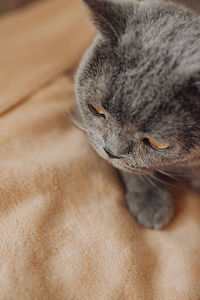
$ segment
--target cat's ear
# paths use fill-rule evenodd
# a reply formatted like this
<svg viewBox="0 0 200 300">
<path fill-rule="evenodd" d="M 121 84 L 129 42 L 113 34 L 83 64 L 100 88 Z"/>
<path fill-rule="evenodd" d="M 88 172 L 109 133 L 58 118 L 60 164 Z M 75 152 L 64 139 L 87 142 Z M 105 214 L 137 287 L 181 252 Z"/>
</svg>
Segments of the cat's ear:
<svg viewBox="0 0 200 300">
<path fill-rule="evenodd" d="M 92 15 L 92 19 L 98 31 L 102 34 L 107 38 L 114 40 L 118 39 L 120 35 L 124 31 L 126 24 L 126 17 L 123 10 L 121 5 L 119 3 L 109 0 L 82 0 L 88 7 Z"/>
</svg>

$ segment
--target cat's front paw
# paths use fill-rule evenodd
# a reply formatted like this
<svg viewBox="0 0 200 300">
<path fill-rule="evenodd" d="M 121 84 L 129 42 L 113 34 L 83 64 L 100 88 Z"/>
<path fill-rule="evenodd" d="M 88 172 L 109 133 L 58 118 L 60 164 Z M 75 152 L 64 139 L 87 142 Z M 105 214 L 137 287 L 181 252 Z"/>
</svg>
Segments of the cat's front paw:
<svg viewBox="0 0 200 300">
<path fill-rule="evenodd" d="M 149 190 L 148 192 L 144 190 L 142 193 L 137 193 L 131 192 L 127 193 L 126 197 L 127 203 L 131 213 L 135 217 L 139 224 L 147 228 L 160 229 L 164 227 L 169 223 L 172 218 L 174 210 L 172 202 L 167 192 L 154 190 Z"/>
</svg>

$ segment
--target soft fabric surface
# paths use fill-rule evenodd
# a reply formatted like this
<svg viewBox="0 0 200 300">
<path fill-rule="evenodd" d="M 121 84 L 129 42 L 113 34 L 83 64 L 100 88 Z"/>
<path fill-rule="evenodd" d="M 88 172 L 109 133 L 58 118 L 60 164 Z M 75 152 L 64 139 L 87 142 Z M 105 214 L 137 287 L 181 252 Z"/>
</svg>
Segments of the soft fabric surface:
<svg viewBox="0 0 200 300">
<path fill-rule="evenodd" d="M 169 227 L 161 231 L 146 230 L 138 226 L 127 209 L 122 188 L 115 170 L 94 153 L 83 134 L 71 124 L 68 114 L 73 105 L 74 98 L 71 71 L 93 37 L 94 33 L 86 19 L 85 11 L 78 0 L 51 0 L 28 7 L 0 20 L 0 109 L 1 113 L 0 124 L 0 156 L 1 160 L 0 199 L 0 299 L 19 299 L 114 300 L 139 300 L 200 299 L 200 197 L 178 186 L 174 197 L 176 204 L 176 216 Z"/>
</svg>

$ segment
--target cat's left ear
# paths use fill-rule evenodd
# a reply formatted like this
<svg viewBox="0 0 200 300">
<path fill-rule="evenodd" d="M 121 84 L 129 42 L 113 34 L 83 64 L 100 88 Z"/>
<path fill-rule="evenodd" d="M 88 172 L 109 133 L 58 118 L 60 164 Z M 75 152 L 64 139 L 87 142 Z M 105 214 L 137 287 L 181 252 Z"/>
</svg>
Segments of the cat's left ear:
<svg viewBox="0 0 200 300">
<path fill-rule="evenodd" d="M 92 15 L 92 18 L 93 22 L 97 28 L 98 31 L 100 32 L 107 38 L 114 40 L 118 39 L 120 35 L 124 32 L 126 25 L 126 17 L 123 9 L 121 4 L 110 0 L 82 0 L 88 7 L 89 8 Z"/>
</svg>

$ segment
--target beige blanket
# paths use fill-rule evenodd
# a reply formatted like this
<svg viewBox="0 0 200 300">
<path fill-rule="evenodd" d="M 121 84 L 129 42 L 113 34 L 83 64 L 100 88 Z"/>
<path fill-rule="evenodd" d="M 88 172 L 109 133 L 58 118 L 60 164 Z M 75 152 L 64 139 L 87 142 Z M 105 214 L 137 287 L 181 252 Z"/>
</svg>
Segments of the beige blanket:
<svg viewBox="0 0 200 300">
<path fill-rule="evenodd" d="M 82 133 L 72 125 L 68 118 L 67 112 L 71 109 L 74 99 L 71 72 L 85 49 L 90 42 L 94 34 L 80 0 L 50 0 L 30 6 L 0 20 L 0 158 L 0 299 L 7 300 L 41 299 L 56 300 L 164 300 L 184 299 L 200 300 L 200 197 L 186 190 L 178 191 L 174 196 L 176 204 L 176 216 L 168 228 L 161 231 L 154 231 L 140 228 L 130 214 L 125 203 L 123 191 L 114 169 L 95 154 Z"/>
</svg>

